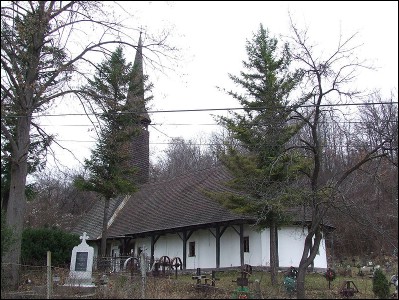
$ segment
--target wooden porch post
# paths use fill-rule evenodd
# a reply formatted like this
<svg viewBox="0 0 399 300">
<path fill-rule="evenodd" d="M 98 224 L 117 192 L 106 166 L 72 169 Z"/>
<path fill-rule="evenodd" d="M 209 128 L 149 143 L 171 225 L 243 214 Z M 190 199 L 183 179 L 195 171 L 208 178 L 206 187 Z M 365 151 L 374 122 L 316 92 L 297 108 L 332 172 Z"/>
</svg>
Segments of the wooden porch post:
<svg viewBox="0 0 399 300">
<path fill-rule="evenodd" d="M 161 235 L 152 235 L 151 238 L 151 255 L 150 262 L 151 266 L 153 265 L 154 261 L 155 243 L 157 242 Z"/>
<path fill-rule="evenodd" d="M 243 228 L 243 224 L 240 224 L 239 237 L 240 235 L 240 258 L 241 268 L 244 264 L 244 245 L 243 230 L 244 232 Z"/>
<path fill-rule="evenodd" d="M 156 243 L 155 237 L 153 234 L 151 237 L 151 250 L 150 265 L 152 266 L 154 262 L 154 258 L 155 246 L 155 241 Z"/>
<path fill-rule="evenodd" d="M 183 267 L 184 271 L 186 269 L 187 253 L 186 249 L 187 239 L 187 233 L 185 229 L 183 232 L 183 240 L 182 238 L 183 242 Z"/>
<path fill-rule="evenodd" d="M 216 227 L 216 267 L 217 269 L 220 268 L 220 228 L 218 224 Z"/>
</svg>

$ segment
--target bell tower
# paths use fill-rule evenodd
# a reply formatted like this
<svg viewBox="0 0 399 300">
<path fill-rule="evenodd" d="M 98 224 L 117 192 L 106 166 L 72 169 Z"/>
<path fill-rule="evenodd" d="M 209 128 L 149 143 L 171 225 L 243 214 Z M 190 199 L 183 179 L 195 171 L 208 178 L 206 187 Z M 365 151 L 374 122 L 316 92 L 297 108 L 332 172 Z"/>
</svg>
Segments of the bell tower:
<svg viewBox="0 0 399 300">
<path fill-rule="evenodd" d="M 141 32 L 140 35 L 133 66 L 133 70 L 126 101 L 126 105 L 129 111 L 132 112 L 132 116 L 135 120 L 132 125 L 131 131 L 133 132 L 131 140 L 129 142 L 128 149 L 129 161 L 130 167 L 134 167 L 138 169 L 134 177 L 132 178 L 135 182 L 140 184 L 148 182 L 149 178 L 149 136 L 148 127 L 151 122 L 145 106 L 145 103 L 144 90 L 145 92 L 143 66 L 142 43 Z"/>
</svg>

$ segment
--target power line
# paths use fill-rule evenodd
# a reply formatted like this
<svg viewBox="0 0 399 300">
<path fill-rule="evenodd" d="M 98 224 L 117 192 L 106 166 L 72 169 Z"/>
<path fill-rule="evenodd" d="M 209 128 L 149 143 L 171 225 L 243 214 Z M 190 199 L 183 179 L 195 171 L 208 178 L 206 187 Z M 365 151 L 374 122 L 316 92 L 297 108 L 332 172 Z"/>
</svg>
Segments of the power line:
<svg viewBox="0 0 399 300">
<path fill-rule="evenodd" d="M 149 125 L 154 126 L 224 126 L 217 123 L 152 123 Z M 90 124 L 83 124 L 79 125 L 75 124 L 58 124 L 54 125 L 50 124 L 42 124 L 39 126 L 48 127 L 91 127 L 94 125 Z M 363 124 L 367 122 L 363 121 L 321 121 L 318 123 L 323 124 Z M 395 123 L 398 121 L 396 120 L 389 120 L 387 121 L 383 121 L 386 122 L 391 123 Z M 251 123 L 251 125 L 258 125 L 262 123 L 260 123 Z M 153 128 L 157 130 L 159 129 Z"/>
<path fill-rule="evenodd" d="M 145 112 L 149 114 L 162 113 L 169 113 L 192 112 L 222 111 L 247 110 L 264 110 L 270 107 L 245 108 L 241 107 L 237 107 L 235 108 L 211 108 L 197 109 L 163 110 L 140 111 L 117 112 L 113 114 L 140 114 Z M 383 105 L 388 104 L 398 104 L 397 100 L 396 102 L 366 102 L 358 103 L 336 104 L 321 104 L 317 106 L 324 107 L 333 107 L 356 106 Z M 49 117 L 72 116 L 80 116 L 95 115 L 100 116 L 104 113 L 66 113 L 64 114 L 52 114 L 32 116 L 35 118 L 42 117 Z M 316 107 L 312 103 L 307 105 L 299 105 L 294 107 L 301 108 L 307 108 Z M 23 115 L 13 115 L 8 116 L 2 116 L 6 118 L 10 118 L 27 117 Z M 272 109 L 280 108 L 284 109 L 288 107 L 283 106 L 279 107 L 277 106 Z"/>
<path fill-rule="evenodd" d="M 214 123 L 152 123 L 149 125 L 154 126 L 211 126 L 218 125 L 220 124 Z M 75 124 L 58 124 L 54 125 L 50 124 L 42 124 L 39 126 L 48 127 L 54 126 L 59 127 L 67 127 L 71 126 L 76 127 L 90 127 L 94 125 L 90 124 L 79 124 L 81 125 Z"/>
<path fill-rule="evenodd" d="M 226 147 L 227 145 L 223 143 L 189 143 L 190 146 L 222 146 Z M 150 145 L 178 145 L 183 144 L 180 142 L 149 142 Z M 363 145 L 335 145 L 332 147 L 343 148 L 352 148 L 359 149 L 363 146 L 367 146 L 369 145 L 365 145 L 361 144 Z M 95 140 L 90 141 L 76 140 L 56 140 L 59 142 L 67 142 L 88 143 L 94 143 L 97 141 Z M 275 144 L 271 144 L 266 146 L 264 144 L 263 147 L 270 147 L 281 146 L 276 144 Z M 323 148 L 327 148 L 329 146 L 325 144 L 325 145 L 320 146 Z M 257 144 L 253 144 L 256 145 L 262 145 L 259 143 Z"/>
</svg>

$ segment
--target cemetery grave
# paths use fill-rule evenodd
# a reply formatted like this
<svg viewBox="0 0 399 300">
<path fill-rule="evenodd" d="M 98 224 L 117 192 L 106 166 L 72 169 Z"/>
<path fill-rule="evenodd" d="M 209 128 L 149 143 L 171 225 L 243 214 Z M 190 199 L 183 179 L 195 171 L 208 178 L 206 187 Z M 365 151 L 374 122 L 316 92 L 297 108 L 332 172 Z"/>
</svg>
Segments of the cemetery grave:
<svg viewBox="0 0 399 300">
<path fill-rule="evenodd" d="M 278 286 L 270 286 L 270 273 L 259 268 L 247 265 L 242 269 L 225 270 L 221 272 L 217 270 L 181 270 L 181 265 L 178 258 L 164 259 L 155 262 L 171 262 L 162 270 L 162 265 L 159 263 L 158 276 L 154 276 L 153 269 L 147 262 L 144 273 L 141 265 L 142 259 L 132 260 L 137 269 L 132 277 L 129 270 L 123 271 L 128 264 L 125 259 L 121 264 L 120 272 L 105 272 L 97 270 L 93 267 L 96 261 L 92 256 L 90 247 L 86 246 L 87 235 L 83 233 L 80 244 L 71 251 L 71 263 L 68 269 L 64 268 L 53 267 L 52 275 L 53 293 L 51 298 L 90 298 L 97 299 L 144 298 L 165 298 L 169 299 L 188 298 L 195 298 L 222 299 L 243 297 L 252 298 L 284 298 L 295 297 L 296 269 L 292 267 L 278 272 Z M 306 277 L 306 294 L 309 299 L 334 299 L 341 298 L 364 299 L 374 299 L 375 297 L 372 291 L 372 278 L 353 272 L 344 276 L 332 269 L 323 272 L 309 273 Z M 46 266 L 40 269 L 36 268 L 24 272 L 20 289 L 13 294 L 7 294 L 2 291 L 2 298 L 37 299 L 46 297 Z M 396 290 L 395 282 L 396 277 L 392 275 L 397 269 L 391 267 L 387 276 L 391 283 L 390 288 L 390 295 L 394 295 Z M 76 281 L 77 274 L 84 275 Z M 82 293 L 82 289 L 87 291 Z"/>
</svg>

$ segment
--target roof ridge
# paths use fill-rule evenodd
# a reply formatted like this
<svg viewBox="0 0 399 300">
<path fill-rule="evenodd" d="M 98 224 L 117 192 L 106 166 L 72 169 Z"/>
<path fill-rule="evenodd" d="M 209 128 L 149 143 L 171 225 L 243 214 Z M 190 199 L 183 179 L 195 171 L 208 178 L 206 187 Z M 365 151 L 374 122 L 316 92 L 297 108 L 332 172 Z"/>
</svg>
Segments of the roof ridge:
<svg viewBox="0 0 399 300">
<path fill-rule="evenodd" d="M 125 197 L 123 199 L 115 209 L 112 215 L 108 220 L 107 224 L 107 228 L 109 228 L 115 219 L 117 215 L 123 208 L 130 198 L 132 196 L 129 194 L 127 195 L 125 195 Z"/>
</svg>

